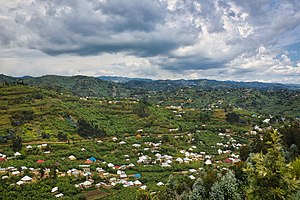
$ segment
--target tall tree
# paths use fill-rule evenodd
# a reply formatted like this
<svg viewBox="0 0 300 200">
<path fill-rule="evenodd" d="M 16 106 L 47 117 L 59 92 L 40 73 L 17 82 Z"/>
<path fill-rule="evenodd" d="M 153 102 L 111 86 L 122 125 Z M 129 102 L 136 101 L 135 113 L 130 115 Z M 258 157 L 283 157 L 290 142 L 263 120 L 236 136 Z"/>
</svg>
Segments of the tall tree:
<svg viewBox="0 0 300 200">
<path fill-rule="evenodd" d="M 237 179 L 236 179 L 234 174 L 232 171 L 228 171 L 221 179 L 221 180 L 215 182 L 211 188 L 210 197 L 211 200 L 241 200 L 244 198 L 243 197 L 240 191 L 241 191 Z"/>
<path fill-rule="evenodd" d="M 22 148 L 22 144 L 23 140 L 22 137 L 18 136 L 14 136 L 12 139 L 12 148 L 16 151 L 21 149 Z"/>
<path fill-rule="evenodd" d="M 282 153 L 281 137 L 277 131 L 272 131 L 270 134 L 270 139 L 266 143 L 269 147 L 266 154 L 260 153 L 252 154 L 249 159 L 244 170 L 246 172 L 248 179 L 248 186 L 246 191 L 248 199 L 266 199 L 270 200 L 274 199 L 285 199 L 289 197 L 299 189 L 299 181 L 292 173 L 292 167 L 285 163 L 284 157 Z"/>
</svg>

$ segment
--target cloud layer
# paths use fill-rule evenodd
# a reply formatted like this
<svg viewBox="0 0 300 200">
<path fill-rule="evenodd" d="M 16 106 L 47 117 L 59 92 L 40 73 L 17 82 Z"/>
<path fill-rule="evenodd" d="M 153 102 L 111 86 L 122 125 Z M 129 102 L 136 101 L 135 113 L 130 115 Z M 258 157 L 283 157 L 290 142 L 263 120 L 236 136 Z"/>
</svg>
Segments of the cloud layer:
<svg viewBox="0 0 300 200">
<path fill-rule="evenodd" d="M 0 72 L 12 75 L 25 75 L 59 74 L 70 75 L 76 74 L 97 75 L 114 75 L 146 77 L 163 79 L 168 78 L 211 78 L 215 79 L 252 80 L 300 83 L 300 4 L 295 0 L 262 0 L 258 1 L 240 0 L 217 0 L 213 1 L 199 0 L 132 0 L 128 1 L 118 0 L 46 0 L 16 1 L 4 0 L 0 7 Z"/>
</svg>

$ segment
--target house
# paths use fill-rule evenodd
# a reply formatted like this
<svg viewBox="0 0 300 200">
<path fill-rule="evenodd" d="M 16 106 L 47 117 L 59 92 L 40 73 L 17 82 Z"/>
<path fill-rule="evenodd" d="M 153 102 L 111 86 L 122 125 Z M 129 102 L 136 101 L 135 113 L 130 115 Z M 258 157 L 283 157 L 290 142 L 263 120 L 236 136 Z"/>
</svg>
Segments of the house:
<svg viewBox="0 0 300 200">
<path fill-rule="evenodd" d="M 40 164 L 46 162 L 43 160 L 37 160 L 36 163 Z"/>
<path fill-rule="evenodd" d="M 170 167 L 172 166 L 165 162 L 160 165 L 163 167 Z"/>
<path fill-rule="evenodd" d="M 176 159 L 177 162 L 181 164 L 182 162 L 183 164 L 183 159 L 179 157 Z"/>
<path fill-rule="evenodd" d="M 77 159 L 76 158 L 74 155 L 73 155 L 71 155 L 67 158 L 72 161 Z"/>
<path fill-rule="evenodd" d="M 141 186 L 142 184 L 139 180 L 135 180 L 137 181 L 134 181 L 134 185 L 137 186 Z"/>
<path fill-rule="evenodd" d="M 106 171 L 102 169 L 103 168 L 97 167 L 96 170 L 98 173 L 102 173 Z"/>
<path fill-rule="evenodd" d="M 96 158 L 95 157 L 90 157 L 89 160 L 93 161 L 91 162 L 96 162 Z"/>
<path fill-rule="evenodd" d="M 10 174 L 14 176 L 20 175 L 20 171 L 14 171 Z"/>
<path fill-rule="evenodd" d="M 87 188 L 91 186 L 92 184 L 92 182 L 90 181 L 86 181 L 80 184 L 83 188 L 84 187 Z"/>
<path fill-rule="evenodd" d="M 143 133 L 143 129 L 140 129 L 135 132 L 139 133 Z"/>
<path fill-rule="evenodd" d="M 92 164 L 94 162 L 88 159 L 85 161 L 85 164 Z"/>
<path fill-rule="evenodd" d="M 137 179 L 141 178 L 141 174 L 137 173 L 136 175 L 135 173 L 133 177 Z"/>
<path fill-rule="evenodd" d="M 32 180 L 32 178 L 28 176 L 24 176 L 21 180 L 21 181 L 26 182 L 31 182 Z"/>
<path fill-rule="evenodd" d="M 134 182 L 130 181 L 129 181 L 122 186 L 124 187 L 130 187 L 134 186 Z"/>
<path fill-rule="evenodd" d="M 25 147 L 27 148 L 25 149 L 30 150 L 34 148 L 30 145 L 29 145 Z"/>
<path fill-rule="evenodd" d="M 110 163 L 109 162 L 107 166 L 111 168 L 114 167 L 114 164 Z"/>
<path fill-rule="evenodd" d="M 195 176 L 191 175 L 188 177 L 192 180 L 195 180 L 196 179 Z"/>
<path fill-rule="evenodd" d="M 124 171 L 119 170 L 117 170 L 117 175 L 119 175 L 125 172 L 122 172 Z"/>
<path fill-rule="evenodd" d="M 148 188 L 146 187 L 148 186 L 144 185 L 140 187 L 140 189 L 145 190 Z"/>
<path fill-rule="evenodd" d="M 58 191 L 58 187 L 54 187 L 53 189 L 52 187 L 51 193 L 56 193 Z"/>
<path fill-rule="evenodd" d="M 212 163 L 212 161 L 208 159 L 208 160 L 205 161 L 205 165 L 211 165 Z"/>
<path fill-rule="evenodd" d="M 217 151 L 219 155 L 223 153 L 224 152 L 220 149 L 217 150 Z"/>
<path fill-rule="evenodd" d="M 133 144 L 132 146 L 137 148 L 141 146 L 140 144 Z"/>
<path fill-rule="evenodd" d="M 132 163 L 131 163 L 127 166 L 130 167 L 134 167 L 136 165 Z"/>
<path fill-rule="evenodd" d="M 127 174 L 123 173 L 119 175 L 121 179 L 123 179 L 128 177 Z"/>
<path fill-rule="evenodd" d="M 228 158 L 227 158 L 223 161 L 226 163 L 227 163 L 231 164 L 232 162 L 232 160 Z"/>
<path fill-rule="evenodd" d="M 61 192 L 60 194 L 55 195 L 56 198 L 62 198 L 64 196 Z"/>
<path fill-rule="evenodd" d="M 165 184 L 163 182 L 159 182 L 155 185 L 159 186 L 163 186 Z"/>
<path fill-rule="evenodd" d="M 16 184 L 20 186 L 21 185 L 25 183 L 22 181 L 18 181 Z"/>
<path fill-rule="evenodd" d="M 42 144 L 41 146 L 42 148 L 46 148 L 47 146 L 47 144 Z"/>
<path fill-rule="evenodd" d="M 21 153 L 17 152 L 13 154 L 15 155 L 13 156 L 21 156 Z"/>
</svg>

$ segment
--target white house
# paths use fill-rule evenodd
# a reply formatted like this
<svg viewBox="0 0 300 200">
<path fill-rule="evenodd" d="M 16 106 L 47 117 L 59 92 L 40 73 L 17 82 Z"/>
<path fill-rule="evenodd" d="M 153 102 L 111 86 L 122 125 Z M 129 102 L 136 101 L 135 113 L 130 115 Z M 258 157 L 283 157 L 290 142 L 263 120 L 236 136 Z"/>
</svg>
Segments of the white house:
<svg viewBox="0 0 300 200">
<path fill-rule="evenodd" d="M 56 198 L 62 198 L 64 196 L 61 192 L 60 194 L 55 195 Z"/>
<path fill-rule="evenodd" d="M 20 180 L 26 182 L 31 182 L 32 180 L 32 178 L 28 176 L 25 176 Z"/>
<path fill-rule="evenodd" d="M 53 187 L 55 188 L 52 188 L 51 192 L 54 193 L 58 191 L 58 187 Z"/>
<path fill-rule="evenodd" d="M 158 181 L 157 186 L 163 186 L 165 184 L 163 182 L 159 182 Z"/>
<path fill-rule="evenodd" d="M 21 156 L 21 153 L 17 152 L 13 154 L 15 155 L 13 156 Z"/>
</svg>

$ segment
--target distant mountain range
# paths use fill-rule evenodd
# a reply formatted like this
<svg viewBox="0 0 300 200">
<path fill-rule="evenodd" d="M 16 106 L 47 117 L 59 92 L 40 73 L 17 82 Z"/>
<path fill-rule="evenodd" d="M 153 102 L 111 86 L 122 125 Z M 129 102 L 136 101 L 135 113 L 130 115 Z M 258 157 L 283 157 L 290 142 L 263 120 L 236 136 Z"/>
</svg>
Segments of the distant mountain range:
<svg viewBox="0 0 300 200">
<path fill-rule="evenodd" d="M 100 79 L 100 80 L 109 81 L 110 81 L 118 83 L 126 83 L 130 81 L 138 81 L 149 82 L 153 81 L 152 79 L 140 78 L 130 78 L 126 77 L 114 76 L 99 76 L 101 77 L 96 77 Z"/>
<path fill-rule="evenodd" d="M 173 91 L 184 88 L 203 89 L 203 90 L 212 89 L 234 89 L 245 88 L 261 90 L 300 90 L 300 85 L 294 84 L 267 83 L 255 82 L 220 81 L 203 79 L 193 80 L 155 80 L 140 78 L 132 78 L 113 76 L 102 76 L 98 77 L 80 76 L 65 76 L 49 75 L 38 77 L 25 76 L 21 77 L 14 77 L 3 75 L 0 75 L 0 83 L 17 83 L 17 82 L 49 89 L 53 89 L 59 92 L 68 92 L 74 95 L 83 96 L 108 97 L 127 97 L 138 90 L 147 91 Z"/>
</svg>

